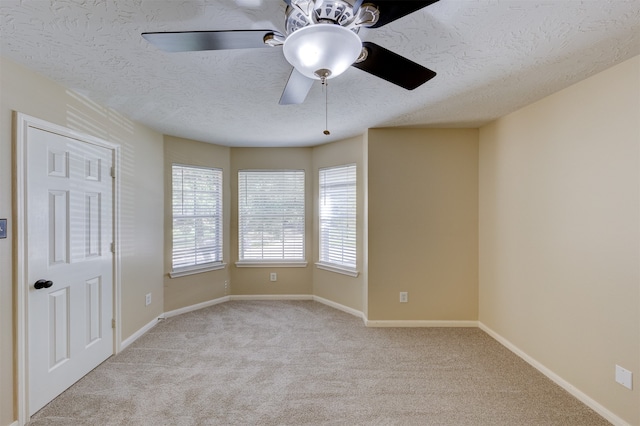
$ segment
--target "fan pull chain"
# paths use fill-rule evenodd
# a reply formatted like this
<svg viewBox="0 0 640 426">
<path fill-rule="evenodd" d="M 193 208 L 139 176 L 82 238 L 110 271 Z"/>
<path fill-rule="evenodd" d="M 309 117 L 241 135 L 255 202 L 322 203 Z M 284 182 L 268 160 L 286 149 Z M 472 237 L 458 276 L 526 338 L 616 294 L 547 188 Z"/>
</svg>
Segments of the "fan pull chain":
<svg viewBox="0 0 640 426">
<path fill-rule="evenodd" d="M 324 93 L 325 93 L 325 129 L 323 133 L 326 135 L 330 135 L 330 131 L 328 129 L 328 78 L 331 74 L 331 71 L 327 69 L 318 69 L 313 73 L 320 78 Z"/>
<path fill-rule="evenodd" d="M 325 129 L 323 133 L 326 135 L 330 135 L 330 131 L 328 129 L 328 83 L 325 78 L 322 82 L 324 88 L 325 96 Z"/>
</svg>

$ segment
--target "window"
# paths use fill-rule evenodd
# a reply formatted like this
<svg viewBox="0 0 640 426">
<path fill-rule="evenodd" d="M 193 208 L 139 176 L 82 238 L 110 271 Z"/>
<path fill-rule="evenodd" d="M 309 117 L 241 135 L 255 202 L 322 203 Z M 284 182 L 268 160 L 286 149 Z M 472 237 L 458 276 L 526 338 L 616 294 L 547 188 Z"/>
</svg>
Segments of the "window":
<svg viewBox="0 0 640 426">
<path fill-rule="evenodd" d="M 222 170 L 172 164 L 172 210 L 173 222 L 172 277 L 183 275 L 196 271 L 216 269 L 223 267 L 223 242 L 222 199 L 223 195 L 222 182 Z"/>
<path fill-rule="evenodd" d="M 239 258 L 239 264 L 248 266 L 252 262 L 305 262 L 305 177 L 304 170 L 240 170 L 238 174 Z"/>
<path fill-rule="evenodd" d="M 319 236 L 320 242 L 318 267 L 357 276 L 355 271 L 356 263 L 356 164 L 320 169 L 319 174 Z"/>
</svg>

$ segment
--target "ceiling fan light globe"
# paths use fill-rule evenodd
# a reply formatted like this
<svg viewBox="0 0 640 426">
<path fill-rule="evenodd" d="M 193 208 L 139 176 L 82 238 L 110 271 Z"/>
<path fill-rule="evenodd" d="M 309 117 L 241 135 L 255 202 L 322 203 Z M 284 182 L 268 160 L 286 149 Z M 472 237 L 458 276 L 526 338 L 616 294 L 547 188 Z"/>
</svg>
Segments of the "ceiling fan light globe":
<svg viewBox="0 0 640 426">
<path fill-rule="evenodd" d="M 332 73 L 326 78 L 333 78 L 343 73 L 355 62 L 362 50 L 362 42 L 356 33 L 339 25 L 331 24 L 315 24 L 297 30 L 288 36 L 283 47 L 283 53 L 288 62 L 299 72 L 309 78 L 319 80 L 316 71 L 324 68 Z"/>
</svg>

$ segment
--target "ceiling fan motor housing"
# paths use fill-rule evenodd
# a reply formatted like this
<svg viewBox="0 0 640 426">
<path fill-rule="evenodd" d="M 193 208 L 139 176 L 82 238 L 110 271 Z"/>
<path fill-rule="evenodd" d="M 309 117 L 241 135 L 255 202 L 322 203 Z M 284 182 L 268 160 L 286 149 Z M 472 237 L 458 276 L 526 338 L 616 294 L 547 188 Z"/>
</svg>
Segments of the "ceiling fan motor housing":
<svg viewBox="0 0 640 426">
<path fill-rule="evenodd" d="M 351 3 L 345 0 L 300 0 L 297 2 L 293 1 L 294 7 L 288 6 L 286 12 L 285 26 L 287 34 L 291 34 L 298 29 L 311 25 L 324 23 L 325 24 L 336 24 L 348 28 L 357 33 L 361 25 L 366 24 L 358 17 L 370 13 L 368 7 L 361 7 L 358 13 L 354 13 L 353 6 Z"/>
</svg>

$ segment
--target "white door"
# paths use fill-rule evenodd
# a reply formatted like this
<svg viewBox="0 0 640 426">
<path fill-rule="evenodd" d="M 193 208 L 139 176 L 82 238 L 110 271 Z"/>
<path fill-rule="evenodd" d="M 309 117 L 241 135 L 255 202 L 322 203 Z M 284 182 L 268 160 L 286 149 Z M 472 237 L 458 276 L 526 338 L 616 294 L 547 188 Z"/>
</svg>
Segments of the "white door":
<svg viewBox="0 0 640 426">
<path fill-rule="evenodd" d="M 35 128 L 29 127 L 27 137 L 27 204 L 28 290 L 28 349 L 29 415 L 33 414 L 111 355 L 113 351 L 113 256 L 111 249 L 113 230 L 113 185 L 111 174 L 113 150 Z"/>
</svg>

